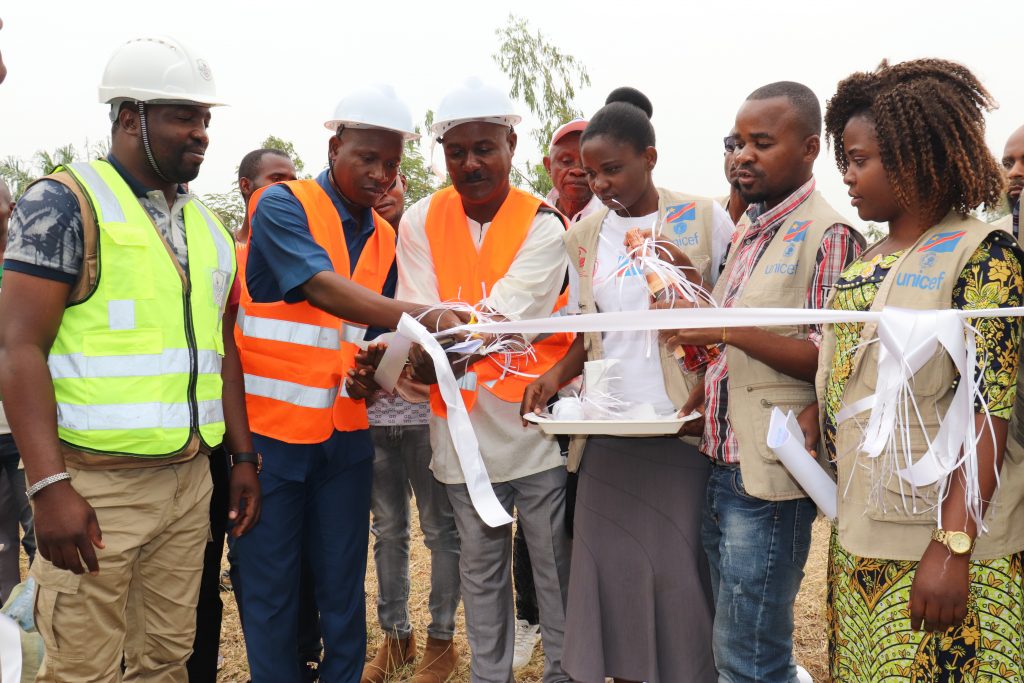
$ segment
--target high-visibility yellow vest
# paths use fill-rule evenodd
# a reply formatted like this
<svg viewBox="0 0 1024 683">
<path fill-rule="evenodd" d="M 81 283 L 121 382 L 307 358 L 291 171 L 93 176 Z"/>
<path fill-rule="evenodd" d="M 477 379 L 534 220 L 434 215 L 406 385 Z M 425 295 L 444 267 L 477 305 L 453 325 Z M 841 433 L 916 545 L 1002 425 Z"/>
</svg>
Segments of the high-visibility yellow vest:
<svg viewBox="0 0 1024 683">
<path fill-rule="evenodd" d="M 180 452 L 196 433 L 210 448 L 221 443 L 225 429 L 221 401 L 222 317 L 236 269 L 232 237 L 209 209 L 194 199 L 183 207 L 188 257 L 187 278 L 150 217 L 119 173 L 106 160 L 63 166 L 81 186 L 95 212 L 98 234 L 99 277 L 89 296 L 67 307 L 48 358 L 56 398 L 59 439 L 77 449 L 115 455 L 162 457 Z"/>
</svg>

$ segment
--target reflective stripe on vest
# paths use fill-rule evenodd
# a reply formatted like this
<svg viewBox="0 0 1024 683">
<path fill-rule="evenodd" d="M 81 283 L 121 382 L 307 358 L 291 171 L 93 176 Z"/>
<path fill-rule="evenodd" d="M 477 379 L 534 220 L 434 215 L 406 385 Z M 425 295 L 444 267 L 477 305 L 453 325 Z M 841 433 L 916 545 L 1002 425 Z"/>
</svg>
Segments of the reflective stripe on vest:
<svg viewBox="0 0 1024 683">
<path fill-rule="evenodd" d="M 247 315 L 245 309 L 240 307 L 237 316 L 237 325 L 244 336 L 251 338 L 275 341 L 312 347 L 316 348 L 336 350 L 340 349 L 340 336 L 337 328 L 319 326 L 305 323 L 267 318 L 251 317 Z"/>
<path fill-rule="evenodd" d="M 346 371 L 353 366 L 358 343 L 364 339 L 367 330 L 364 326 L 340 319 L 303 301 L 295 303 L 276 302 L 262 303 L 253 301 L 243 274 L 240 310 L 235 335 L 245 377 L 247 410 L 253 432 L 289 443 L 321 443 L 329 438 L 334 430 L 351 431 L 368 428 L 365 404 L 348 396 L 344 386 Z M 330 197 L 315 179 L 283 183 L 303 208 L 311 237 L 328 255 L 336 273 L 376 292 L 381 291 L 394 260 L 395 234 L 391 226 L 374 212 L 375 230 L 364 246 L 353 271 L 351 265 L 340 217 Z M 251 198 L 249 206 L 250 222 L 263 195 L 264 187 Z M 247 245 L 240 260 L 248 266 Z"/>
<path fill-rule="evenodd" d="M 149 354 L 114 356 L 88 356 L 82 353 L 50 355 L 47 361 L 52 379 L 85 378 L 138 377 L 149 377 L 179 373 L 188 374 L 191 368 L 189 349 L 168 349 L 158 354 Z M 204 350 L 197 352 L 197 364 L 199 374 L 218 374 L 221 370 L 221 358 L 215 351 Z"/>
<path fill-rule="evenodd" d="M 338 388 L 328 388 L 320 389 L 306 386 L 292 382 L 248 374 L 244 374 L 245 388 L 247 394 L 269 398 L 302 407 L 327 409 L 332 407 L 338 395 Z"/>
<path fill-rule="evenodd" d="M 476 372 L 468 371 L 456 381 L 459 388 L 468 391 L 476 391 L 477 387 L 477 376 Z"/>
<path fill-rule="evenodd" d="M 230 235 L 207 208 L 193 198 L 182 207 L 191 277 L 187 290 L 182 270 L 147 212 L 119 173 L 106 161 L 71 164 L 63 168 L 78 182 L 97 215 L 99 276 L 87 299 L 67 307 L 47 360 L 54 386 L 60 439 L 74 448 L 108 454 L 160 457 L 176 454 L 188 445 L 196 433 L 211 448 L 222 441 L 224 428 L 221 398 L 222 315 L 234 275 L 235 262 Z"/>
<path fill-rule="evenodd" d="M 343 340 L 351 344 L 356 344 L 363 341 L 367 331 L 367 327 L 348 322 L 343 322 L 341 330 L 341 335 Z"/>
<path fill-rule="evenodd" d="M 111 189 L 89 163 L 78 162 L 67 165 L 69 169 L 74 171 L 80 178 L 93 192 L 93 196 L 96 200 L 95 205 L 97 212 L 97 222 L 125 222 L 125 214 L 118 199 Z"/>
<path fill-rule="evenodd" d="M 58 420 L 69 429 L 79 431 L 110 430 L 167 429 L 189 429 L 191 419 L 189 402 L 173 403 L 148 402 L 143 403 L 92 404 L 86 405 L 57 403 Z M 218 399 L 198 402 L 198 417 L 200 424 L 212 424 L 223 421 L 222 402 Z"/>
</svg>

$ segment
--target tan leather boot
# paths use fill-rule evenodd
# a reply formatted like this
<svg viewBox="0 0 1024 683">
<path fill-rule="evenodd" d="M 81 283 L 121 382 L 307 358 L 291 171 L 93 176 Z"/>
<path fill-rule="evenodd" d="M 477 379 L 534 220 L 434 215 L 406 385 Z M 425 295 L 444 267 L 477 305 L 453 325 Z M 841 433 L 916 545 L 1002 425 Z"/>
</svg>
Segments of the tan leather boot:
<svg viewBox="0 0 1024 683">
<path fill-rule="evenodd" d="M 427 641 L 423 655 L 415 670 L 411 683 L 446 683 L 453 673 L 459 661 L 459 654 L 453 640 L 440 640 L 428 636 Z"/>
<path fill-rule="evenodd" d="M 398 639 L 391 636 L 386 636 L 384 641 L 371 661 L 365 664 L 360 683 L 383 683 L 392 676 L 401 668 L 412 661 L 416 655 L 416 646 L 414 633 L 405 639 Z"/>
</svg>

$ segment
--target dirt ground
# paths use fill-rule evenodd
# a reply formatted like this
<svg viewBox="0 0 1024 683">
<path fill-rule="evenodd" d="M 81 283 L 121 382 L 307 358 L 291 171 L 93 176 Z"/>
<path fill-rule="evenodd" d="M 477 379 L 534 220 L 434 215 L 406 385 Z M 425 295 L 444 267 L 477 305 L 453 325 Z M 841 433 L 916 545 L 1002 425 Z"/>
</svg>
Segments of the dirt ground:
<svg viewBox="0 0 1024 683">
<path fill-rule="evenodd" d="M 795 610 L 795 649 L 797 661 L 809 671 L 817 683 L 827 681 L 826 636 L 824 621 L 825 573 L 828 533 L 828 525 L 820 519 L 815 523 L 812 546 L 806 568 L 806 574 Z M 225 608 L 221 644 L 224 662 L 217 680 L 224 683 L 245 683 L 248 679 L 244 642 L 232 593 L 221 593 Z M 422 537 L 414 521 L 410 566 L 411 588 L 410 606 L 412 622 L 420 639 L 421 652 L 429 617 L 428 605 L 429 579 L 429 554 L 422 542 Z M 376 620 L 376 576 L 370 548 L 370 558 L 365 585 L 369 639 L 367 652 L 370 657 L 379 646 L 382 636 Z M 463 611 L 461 605 L 458 612 L 456 642 L 462 656 L 460 665 L 451 681 L 457 683 L 469 682 L 468 647 L 466 643 Z M 516 674 L 517 683 L 538 683 L 542 680 L 543 656 L 539 645 L 530 664 Z M 412 677 L 413 665 L 400 672 L 395 681 L 405 681 Z M 22 557 L 22 570 L 27 571 Z"/>
<path fill-rule="evenodd" d="M 826 653 L 827 641 L 824 621 L 825 579 L 828 532 L 828 525 L 821 519 L 815 524 L 812 546 L 806 568 L 806 574 L 795 610 L 795 648 L 797 661 L 809 671 L 816 682 L 828 681 Z M 412 622 L 419 638 L 421 651 L 429 618 L 427 601 L 429 589 L 429 554 L 422 542 L 422 537 L 414 525 L 410 564 L 411 586 L 410 606 Z M 244 683 L 247 679 L 244 645 L 232 594 L 224 593 L 225 617 L 222 633 L 222 650 L 226 660 L 217 680 L 227 683 Z M 376 598 L 377 586 L 371 549 L 366 580 L 367 618 L 369 636 L 368 657 L 375 652 L 382 637 L 376 618 Z M 461 683 L 469 681 L 468 648 L 466 644 L 463 611 L 459 606 L 456 641 L 462 656 L 461 663 L 451 681 Z M 517 683 L 538 683 L 542 680 L 543 656 L 538 645 L 530 665 L 516 674 Z M 411 678 L 413 670 L 411 666 L 401 671 L 395 681 L 403 681 Z"/>
</svg>

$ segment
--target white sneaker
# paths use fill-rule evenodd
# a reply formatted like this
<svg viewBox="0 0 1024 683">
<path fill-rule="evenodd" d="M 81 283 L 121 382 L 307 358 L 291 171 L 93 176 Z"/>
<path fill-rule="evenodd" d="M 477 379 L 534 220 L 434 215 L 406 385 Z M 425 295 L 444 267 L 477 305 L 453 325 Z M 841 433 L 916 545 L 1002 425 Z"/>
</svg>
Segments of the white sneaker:
<svg viewBox="0 0 1024 683">
<path fill-rule="evenodd" d="M 797 665 L 797 681 L 800 683 L 814 683 L 813 679 L 807 670 L 801 666 Z"/>
<path fill-rule="evenodd" d="M 532 657 L 536 645 L 541 639 L 541 635 L 539 629 L 539 624 L 535 625 L 531 625 L 525 620 L 518 620 L 517 618 L 515 628 L 515 638 L 513 664 L 513 671 L 517 671 L 528 665 Z"/>
</svg>

